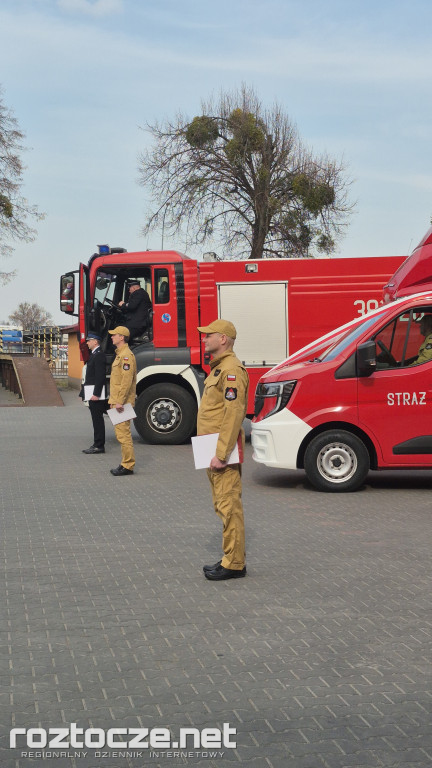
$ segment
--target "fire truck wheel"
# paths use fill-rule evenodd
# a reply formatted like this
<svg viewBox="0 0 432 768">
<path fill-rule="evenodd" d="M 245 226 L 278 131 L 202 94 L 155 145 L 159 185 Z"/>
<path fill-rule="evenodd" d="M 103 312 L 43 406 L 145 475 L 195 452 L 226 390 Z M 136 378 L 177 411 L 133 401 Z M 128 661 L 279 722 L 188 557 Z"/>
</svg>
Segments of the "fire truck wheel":
<svg viewBox="0 0 432 768">
<path fill-rule="evenodd" d="M 334 431 L 323 432 L 313 439 L 305 451 L 304 465 L 307 477 L 312 484 L 321 491 L 332 492 L 342 492 L 353 491 L 359 488 L 364 481 L 370 468 L 370 459 L 368 451 L 363 442 L 356 436 L 346 431 Z"/>
<path fill-rule="evenodd" d="M 173 384 L 156 384 L 150 386 L 140 394 L 137 399 L 135 409 L 137 416 L 134 422 L 138 432 L 143 439 L 152 444 L 181 444 L 190 438 L 195 433 L 197 410 L 197 404 L 192 395 L 180 386 Z"/>
</svg>

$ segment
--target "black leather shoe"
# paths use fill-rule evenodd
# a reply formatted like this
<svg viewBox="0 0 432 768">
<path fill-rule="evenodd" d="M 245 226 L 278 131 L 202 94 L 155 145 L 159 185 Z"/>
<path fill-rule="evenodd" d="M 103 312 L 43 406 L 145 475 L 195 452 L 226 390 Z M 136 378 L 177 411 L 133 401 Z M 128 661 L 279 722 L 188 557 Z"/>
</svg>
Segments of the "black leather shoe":
<svg viewBox="0 0 432 768">
<path fill-rule="evenodd" d="M 90 448 L 86 449 L 85 448 L 82 452 L 86 454 L 96 454 L 105 453 L 105 449 L 103 448 L 98 448 L 95 446 L 91 446 Z"/>
<path fill-rule="evenodd" d="M 228 569 L 219 564 L 212 570 L 208 570 L 204 572 L 205 577 L 210 580 L 224 580 L 234 578 L 240 578 L 246 576 L 246 566 L 241 570 Z"/>
<path fill-rule="evenodd" d="M 218 561 L 218 562 L 213 565 L 204 565 L 203 567 L 203 571 L 205 572 L 214 570 L 218 567 L 217 566 L 221 565 L 221 560 Z"/>
<path fill-rule="evenodd" d="M 122 476 L 129 475 L 133 474 L 133 470 L 128 469 L 124 467 L 122 466 L 124 465 L 120 465 L 116 468 L 110 470 L 111 474 L 115 476 Z"/>
</svg>

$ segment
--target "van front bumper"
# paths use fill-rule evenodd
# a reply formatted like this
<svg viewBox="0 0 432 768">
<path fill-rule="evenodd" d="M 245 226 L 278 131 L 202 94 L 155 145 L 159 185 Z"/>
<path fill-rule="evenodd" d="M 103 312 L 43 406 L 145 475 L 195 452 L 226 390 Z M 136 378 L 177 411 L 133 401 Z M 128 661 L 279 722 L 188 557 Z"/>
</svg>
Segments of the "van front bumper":
<svg viewBox="0 0 432 768">
<path fill-rule="evenodd" d="M 286 408 L 276 414 L 256 423 L 252 422 L 251 441 L 253 448 L 253 459 L 268 466 L 277 468 L 296 469 L 299 448 L 304 439 L 311 429 L 306 423 Z"/>
</svg>

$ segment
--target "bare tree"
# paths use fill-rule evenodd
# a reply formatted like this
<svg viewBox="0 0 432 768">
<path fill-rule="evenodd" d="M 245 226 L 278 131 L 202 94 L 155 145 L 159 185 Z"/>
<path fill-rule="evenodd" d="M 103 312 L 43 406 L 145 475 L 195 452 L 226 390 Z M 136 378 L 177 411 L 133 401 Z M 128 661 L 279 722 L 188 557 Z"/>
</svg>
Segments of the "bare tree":
<svg viewBox="0 0 432 768">
<path fill-rule="evenodd" d="M 8 318 L 16 325 L 22 326 L 24 330 L 32 330 L 41 326 L 52 325 L 53 321 L 50 313 L 36 303 L 23 302 L 18 305 L 18 307 Z"/>
<path fill-rule="evenodd" d="M 24 135 L 19 128 L 16 119 L 3 103 L 0 90 L 0 248 L 2 256 L 10 256 L 14 248 L 9 243 L 10 239 L 29 242 L 35 239 L 36 231 L 27 223 L 31 219 L 37 221 L 43 218 L 43 214 L 39 213 L 36 206 L 31 206 L 21 194 L 24 167 L 19 155 L 24 151 L 23 141 Z M 6 283 L 14 276 L 15 272 L 0 272 L 0 282 Z"/>
<path fill-rule="evenodd" d="M 264 110 L 254 91 L 243 86 L 239 91 L 221 95 L 218 100 L 202 104 L 202 114 L 191 121 L 179 114 L 175 121 L 146 127 L 156 141 L 153 148 L 141 154 L 139 161 L 139 182 L 151 190 L 154 208 L 143 229 L 145 235 L 160 225 L 173 236 L 185 228 L 188 234 L 188 246 L 212 241 L 224 250 L 224 258 L 308 257 L 317 252 L 329 253 L 333 251 L 346 225 L 352 207 L 346 199 L 350 181 L 346 179 L 344 163 L 325 156 L 317 156 L 303 145 L 295 126 L 277 104 L 270 111 Z"/>
</svg>

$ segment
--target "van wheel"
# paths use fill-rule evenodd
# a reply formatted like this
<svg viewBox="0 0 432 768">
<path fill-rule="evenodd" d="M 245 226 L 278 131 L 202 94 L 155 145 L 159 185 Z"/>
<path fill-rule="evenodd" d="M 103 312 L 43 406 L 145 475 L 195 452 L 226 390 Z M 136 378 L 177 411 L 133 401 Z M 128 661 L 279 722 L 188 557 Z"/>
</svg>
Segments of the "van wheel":
<svg viewBox="0 0 432 768">
<path fill-rule="evenodd" d="M 141 437 L 151 444 L 180 444 L 186 441 L 194 434 L 196 426 L 197 404 L 191 394 L 181 387 L 175 384 L 153 384 L 142 392 L 137 399 L 135 409 L 137 415 L 134 421 L 135 427 Z"/>
<path fill-rule="evenodd" d="M 334 492 L 344 492 L 356 490 L 364 481 L 370 468 L 370 458 L 367 448 L 359 438 L 347 431 L 330 431 L 320 434 L 312 440 L 306 450 L 304 462 L 305 471 L 310 482 L 321 491 Z"/>
</svg>

